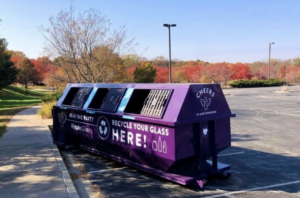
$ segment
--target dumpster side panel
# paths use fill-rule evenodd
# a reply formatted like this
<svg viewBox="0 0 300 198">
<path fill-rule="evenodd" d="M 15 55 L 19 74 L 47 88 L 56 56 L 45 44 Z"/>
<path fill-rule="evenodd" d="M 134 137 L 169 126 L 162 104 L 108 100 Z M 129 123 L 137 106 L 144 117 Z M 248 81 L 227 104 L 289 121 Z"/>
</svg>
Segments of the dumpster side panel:
<svg viewBox="0 0 300 198">
<path fill-rule="evenodd" d="M 231 139 L 230 122 L 230 118 L 223 118 L 225 119 L 220 119 L 216 120 L 215 129 L 215 138 L 217 149 L 219 149 L 219 151 L 218 152 L 226 148 L 231 146 Z"/>
<path fill-rule="evenodd" d="M 179 110 L 182 109 L 182 106 L 185 99 L 186 95 L 188 91 L 188 87 L 184 86 L 185 87 L 180 87 L 176 89 L 174 89 L 168 105 L 164 115 L 163 118 L 163 120 L 171 122 L 173 122 L 177 121 L 179 113 Z M 174 88 L 171 86 L 169 86 L 169 88 Z"/>
<path fill-rule="evenodd" d="M 178 120 L 183 121 L 193 120 L 197 119 L 201 120 L 210 119 L 217 116 L 230 116 L 231 112 L 228 105 L 221 88 L 218 84 L 200 84 L 198 85 L 191 85 L 191 89 L 188 92 L 179 114 Z"/>
<path fill-rule="evenodd" d="M 75 137 L 70 137 L 67 130 L 65 130 L 64 125 L 66 124 L 67 120 L 67 115 L 68 113 L 66 111 L 62 110 L 59 108 L 54 106 L 52 111 L 53 115 L 53 142 L 59 146 L 61 146 L 63 147 L 70 144 L 73 144 L 73 138 Z"/>
<path fill-rule="evenodd" d="M 195 155 L 195 151 L 194 147 L 195 143 L 196 140 L 195 140 L 193 128 L 193 124 L 186 124 L 188 125 L 183 125 L 176 127 L 175 134 L 176 134 L 176 138 L 175 142 L 176 146 L 176 160 L 179 160 L 190 157 Z"/>
<path fill-rule="evenodd" d="M 212 154 L 212 149 L 214 146 L 214 136 L 215 130 L 214 125 L 215 121 L 213 120 L 209 120 L 211 121 L 204 121 L 200 122 L 200 132 L 199 130 L 200 138 L 200 145 L 199 149 L 200 151 L 200 155 L 203 155 L 205 158 L 206 159 L 210 158 Z"/>
<path fill-rule="evenodd" d="M 65 145 L 65 143 L 64 132 L 59 130 L 62 128 L 60 127 L 58 119 L 59 120 L 60 118 L 60 120 L 64 119 L 65 120 L 66 118 L 62 112 L 61 116 L 63 117 L 58 118 L 57 113 L 57 107 L 53 107 L 52 111 L 53 119 L 53 130 L 52 134 L 53 138 L 53 142 L 60 146 Z M 66 116 L 66 113 L 65 114 Z"/>
<path fill-rule="evenodd" d="M 109 155 L 113 155 L 151 166 L 158 167 L 163 170 L 169 169 L 175 159 L 175 137 L 174 128 L 158 125 L 139 122 L 101 114 L 92 115 L 76 110 L 70 110 L 67 114 L 63 111 L 57 111 L 56 117 L 64 117 L 63 121 L 58 119 L 60 129 L 58 131 L 62 132 L 67 131 L 67 134 L 71 137 L 75 136 L 77 139 L 73 141 L 79 144 L 77 145 L 83 147 L 86 149 L 91 151 L 96 150 L 100 152 L 103 152 Z M 142 153 L 138 155 L 135 153 Z"/>
</svg>

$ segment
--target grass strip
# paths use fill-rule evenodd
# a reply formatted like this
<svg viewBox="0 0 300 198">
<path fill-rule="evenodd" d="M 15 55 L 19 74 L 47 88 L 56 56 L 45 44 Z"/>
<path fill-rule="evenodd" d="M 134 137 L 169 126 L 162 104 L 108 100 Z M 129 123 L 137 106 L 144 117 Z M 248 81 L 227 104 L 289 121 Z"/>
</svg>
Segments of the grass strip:
<svg viewBox="0 0 300 198">
<path fill-rule="evenodd" d="M 7 124 L 14 115 L 25 109 L 41 103 L 43 97 L 47 94 L 50 94 L 47 92 L 42 92 L 38 91 L 28 90 L 26 95 L 26 91 L 24 88 L 15 86 L 9 86 L 0 90 L 0 137 L 5 133 Z"/>
</svg>

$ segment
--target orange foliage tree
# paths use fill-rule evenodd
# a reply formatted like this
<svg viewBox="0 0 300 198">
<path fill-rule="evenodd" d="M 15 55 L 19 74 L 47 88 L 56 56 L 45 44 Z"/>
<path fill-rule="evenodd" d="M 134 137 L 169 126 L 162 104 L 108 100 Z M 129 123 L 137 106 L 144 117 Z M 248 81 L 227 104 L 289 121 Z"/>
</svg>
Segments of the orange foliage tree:
<svg viewBox="0 0 300 198">
<path fill-rule="evenodd" d="M 167 67 L 163 67 L 155 66 L 156 70 L 157 70 L 157 74 L 154 81 L 156 83 L 165 83 L 169 82 L 169 69 Z"/>
<path fill-rule="evenodd" d="M 40 57 L 35 60 L 36 59 L 32 59 L 31 61 L 33 64 L 37 72 L 39 82 L 43 82 L 47 77 L 49 75 L 50 71 L 54 66 L 52 64 L 51 60 L 47 57 Z"/>
<path fill-rule="evenodd" d="M 251 79 L 252 76 L 250 71 L 250 67 L 248 65 L 241 63 L 238 63 L 230 65 L 230 69 L 232 74 L 231 76 L 231 80 L 247 79 Z"/>
<path fill-rule="evenodd" d="M 198 63 L 193 66 L 187 66 L 186 64 L 185 68 L 186 66 L 185 70 L 185 74 L 188 80 L 188 82 L 191 82 L 196 83 L 201 82 L 201 79 L 203 75 L 203 71 L 202 71 L 204 66 L 202 64 Z"/>
<path fill-rule="evenodd" d="M 286 70 L 286 80 L 291 83 L 299 83 L 300 81 L 300 67 L 297 67 L 292 65 L 292 66 L 287 67 Z"/>
</svg>

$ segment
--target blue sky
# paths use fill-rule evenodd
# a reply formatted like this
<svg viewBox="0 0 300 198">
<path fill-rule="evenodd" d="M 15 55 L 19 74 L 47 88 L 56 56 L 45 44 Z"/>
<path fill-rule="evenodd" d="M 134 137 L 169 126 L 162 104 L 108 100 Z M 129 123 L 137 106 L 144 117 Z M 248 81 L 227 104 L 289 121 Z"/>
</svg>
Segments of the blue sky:
<svg viewBox="0 0 300 198">
<path fill-rule="evenodd" d="M 81 0 L 0 0 L 0 18 L 2 22 L 0 26 L 0 37 L 6 38 L 9 43 L 8 48 L 12 50 L 22 51 L 30 58 L 36 58 L 43 55 L 44 38 L 38 27 L 42 25 L 45 27 L 49 26 L 49 17 L 57 15 L 59 11 L 69 9 L 71 2 L 75 7 L 75 12 L 82 12 L 92 8 L 99 10 L 110 19 L 115 29 L 121 26 L 125 26 L 128 32 L 134 36 L 139 45 L 135 52 L 150 59 L 160 56 L 168 57 L 168 29 L 163 27 L 163 23 L 177 24 L 177 27 L 171 28 L 172 58 L 183 60 L 194 60 L 198 59 L 210 62 L 241 62 L 268 61 L 269 43 L 273 41 L 271 57 L 284 60 L 300 57 L 300 16 L 299 12 L 300 0 L 181 0 Z"/>
</svg>

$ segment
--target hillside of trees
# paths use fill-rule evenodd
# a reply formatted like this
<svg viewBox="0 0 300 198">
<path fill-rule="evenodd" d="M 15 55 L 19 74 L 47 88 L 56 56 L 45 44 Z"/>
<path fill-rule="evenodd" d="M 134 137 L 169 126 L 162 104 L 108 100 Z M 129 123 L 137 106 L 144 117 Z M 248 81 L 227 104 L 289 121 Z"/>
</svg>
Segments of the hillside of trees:
<svg viewBox="0 0 300 198">
<path fill-rule="evenodd" d="M 194 61 L 183 61 L 177 60 L 172 62 L 172 78 L 174 83 L 219 83 L 223 85 L 227 85 L 231 81 L 243 79 L 268 79 L 268 62 L 238 63 L 229 63 L 225 62 L 217 63 L 210 63 L 198 60 Z M 57 87 L 64 86 L 66 83 L 75 82 L 63 77 L 64 73 L 64 68 L 57 63 L 57 59 L 51 60 L 47 57 L 40 57 L 36 59 L 27 59 L 23 53 L 18 51 L 8 51 L 11 55 L 11 60 L 19 71 L 16 81 L 24 85 L 28 82 L 35 84 L 44 83 L 52 87 Z M 145 58 L 140 58 L 137 54 L 132 54 L 121 57 L 117 57 L 120 69 L 114 71 L 114 78 L 110 78 L 99 82 L 110 82 L 114 83 L 129 82 L 143 82 L 143 81 L 137 79 L 137 74 L 140 68 L 143 69 L 147 64 L 154 68 L 157 72 L 152 73 L 153 78 L 148 75 L 148 78 L 153 79 L 149 81 L 145 80 L 144 82 L 167 83 L 169 82 L 169 75 L 168 60 L 160 56 L 152 60 L 148 60 Z M 270 78 L 273 79 L 275 78 L 284 80 L 290 83 L 300 83 L 300 58 L 285 60 L 271 59 L 270 66 Z M 74 81 L 84 83 L 86 81 Z M 27 60 L 26 64 L 25 64 L 23 60 Z M 148 70 L 143 71 L 148 74 Z M 24 80 L 24 76 L 29 79 Z"/>
<path fill-rule="evenodd" d="M 0 57 L 2 57 L 2 62 L 0 62 L 0 75 L 2 75 L 0 83 L 0 88 L 10 83 L 15 82 L 22 84 L 26 89 L 30 83 L 36 85 L 43 84 L 52 87 L 64 87 L 66 83 L 119 83 L 123 82 L 152 83 L 169 83 L 169 60 L 162 56 L 158 56 L 151 60 L 133 53 L 136 46 L 135 39 L 128 35 L 124 27 L 114 30 L 111 29 L 111 25 L 108 18 L 104 17 L 98 10 L 91 9 L 83 13 L 75 14 L 72 6 L 69 10 L 62 11 L 56 16 L 49 19 L 50 24 L 49 27 L 40 27 L 46 41 L 44 48 L 45 56 L 34 59 L 29 59 L 22 51 L 17 51 L 7 50 L 8 42 L 4 39 L 0 39 Z M 262 79 L 278 79 L 286 81 L 290 83 L 300 83 L 300 58 L 295 58 L 286 60 L 270 59 L 270 71 L 268 70 L 269 62 L 258 61 L 251 63 L 231 63 L 225 62 L 215 63 L 211 63 L 200 60 L 194 60 L 186 61 L 175 59 L 172 60 L 172 83 L 218 83 L 226 86 L 231 81 L 237 80 Z"/>
</svg>

